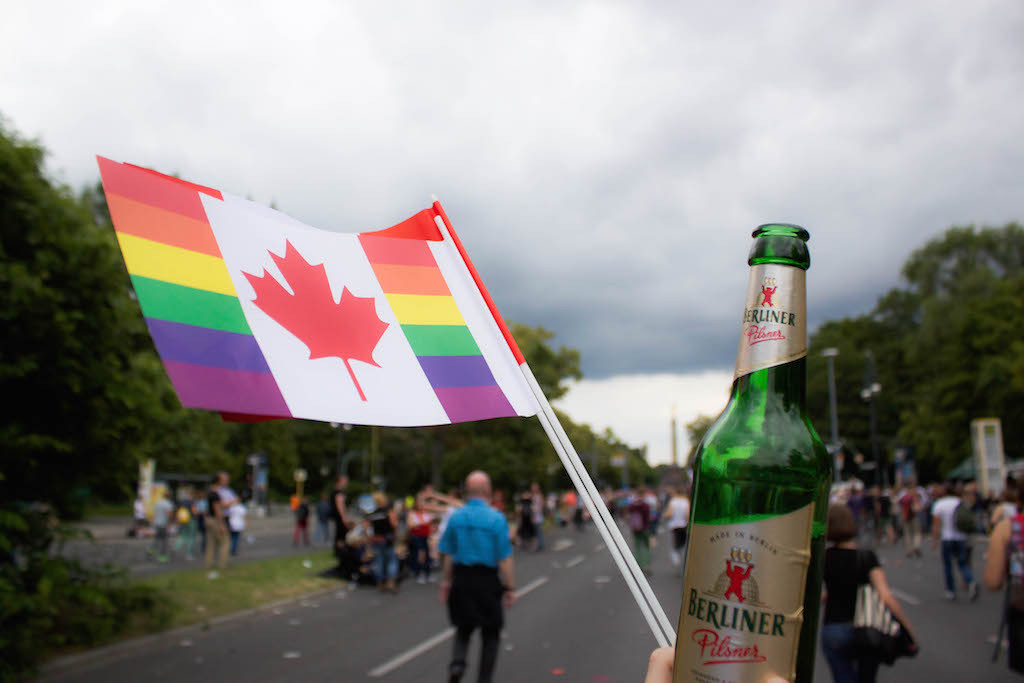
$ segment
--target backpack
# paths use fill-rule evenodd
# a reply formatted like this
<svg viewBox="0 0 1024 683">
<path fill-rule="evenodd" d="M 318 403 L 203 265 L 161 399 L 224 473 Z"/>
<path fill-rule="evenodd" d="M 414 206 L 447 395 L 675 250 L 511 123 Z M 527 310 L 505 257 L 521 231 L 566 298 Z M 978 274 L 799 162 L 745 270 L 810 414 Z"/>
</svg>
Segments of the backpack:
<svg viewBox="0 0 1024 683">
<path fill-rule="evenodd" d="M 630 512 L 630 529 L 635 532 L 639 532 L 645 530 L 646 526 L 644 523 L 643 514 L 635 510 Z"/>
<path fill-rule="evenodd" d="M 954 526 L 956 530 L 966 534 L 973 534 L 976 530 L 975 517 L 969 506 L 961 501 L 954 510 Z"/>
</svg>

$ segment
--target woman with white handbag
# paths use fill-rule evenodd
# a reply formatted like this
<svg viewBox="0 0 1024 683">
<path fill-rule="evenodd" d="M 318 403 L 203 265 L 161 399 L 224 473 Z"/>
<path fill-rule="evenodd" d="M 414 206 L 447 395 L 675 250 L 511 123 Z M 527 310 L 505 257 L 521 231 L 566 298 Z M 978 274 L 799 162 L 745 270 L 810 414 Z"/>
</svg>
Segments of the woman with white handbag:
<svg viewBox="0 0 1024 683">
<path fill-rule="evenodd" d="M 917 647 L 912 635 L 910 623 L 898 602 L 889 589 L 884 572 L 873 550 L 859 550 L 856 545 L 857 529 L 853 513 L 846 504 L 838 503 L 829 506 L 827 538 L 830 544 L 825 553 L 823 599 L 825 603 L 821 643 L 835 683 L 870 683 L 875 681 L 879 663 L 891 664 L 896 656 L 915 654 Z"/>
</svg>

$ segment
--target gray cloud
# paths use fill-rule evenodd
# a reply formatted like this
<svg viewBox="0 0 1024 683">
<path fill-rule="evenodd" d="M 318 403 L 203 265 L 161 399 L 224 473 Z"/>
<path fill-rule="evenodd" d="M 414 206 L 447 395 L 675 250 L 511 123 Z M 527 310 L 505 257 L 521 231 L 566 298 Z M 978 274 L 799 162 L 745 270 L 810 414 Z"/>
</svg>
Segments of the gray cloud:
<svg viewBox="0 0 1024 683">
<path fill-rule="evenodd" d="M 500 10 L 468 2 L 440 8 L 310 4 L 301 12 L 271 3 L 140 5 L 22 4 L 0 28 L 0 100 L 13 125 L 51 149 L 50 167 L 72 185 L 96 181 L 94 153 L 142 164 L 267 202 L 317 226 L 350 231 L 384 227 L 426 206 L 428 193 L 437 192 L 506 317 L 555 330 L 558 342 L 581 349 L 587 376 L 727 368 L 733 363 L 751 229 L 773 219 L 800 223 L 812 231 L 809 320 L 864 313 L 898 278 L 899 267 L 909 252 L 954 223 L 1000 223 L 1024 217 L 1020 181 L 1024 167 L 1024 50 L 1024 7 L 1003 0 L 942 6 L 932 3 L 789 3 L 743 8 L 594 3 L 566 7 L 531 2 Z"/>
</svg>

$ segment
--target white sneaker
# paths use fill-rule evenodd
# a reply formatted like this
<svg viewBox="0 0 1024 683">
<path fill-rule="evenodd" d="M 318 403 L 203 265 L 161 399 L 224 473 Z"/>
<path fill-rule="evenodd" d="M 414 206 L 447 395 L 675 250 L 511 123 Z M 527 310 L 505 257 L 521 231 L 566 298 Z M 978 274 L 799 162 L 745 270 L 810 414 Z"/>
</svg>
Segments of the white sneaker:
<svg viewBox="0 0 1024 683">
<path fill-rule="evenodd" d="M 417 579 L 417 583 L 423 585 L 427 584 L 426 578 L 421 575 Z"/>
<path fill-rule="evenodd" d="M 220 576 L 219 575 L 218 571 L 214 570 L 208 573 L 208 579 L 212 579 L 210 580 L 216 579 Z"/>
</svg>

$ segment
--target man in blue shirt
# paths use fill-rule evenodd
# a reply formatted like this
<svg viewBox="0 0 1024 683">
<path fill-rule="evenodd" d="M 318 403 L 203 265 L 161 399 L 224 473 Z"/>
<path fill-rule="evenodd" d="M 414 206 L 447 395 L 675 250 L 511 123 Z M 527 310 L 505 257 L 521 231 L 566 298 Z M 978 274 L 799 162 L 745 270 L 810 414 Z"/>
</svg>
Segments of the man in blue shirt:
<svg viewBox="0 0 1024 683">
<path fill-rule="evenodd" d="M 503 625 L 503 606 L 510 607 L 515 601 L 515 575 L 508 525 L 504 516 L 488 504 L 491 497 L 491 482 L 484 471 L 474 471 L 466 478 L 466 503 L 452 515 L 441 539 L 439 549 L 443 556 L 443 575 L 440 591 L 441 601 L 447 604 L 450 621 L 456 629 L 449 681 L 453 683 L 460 681 L 465 670 L 470 637 L 476 628 L 480 628 L 483 639 L 478 682 L 489 683 L 495 666 L 501 629 Z"/>
</svg>

